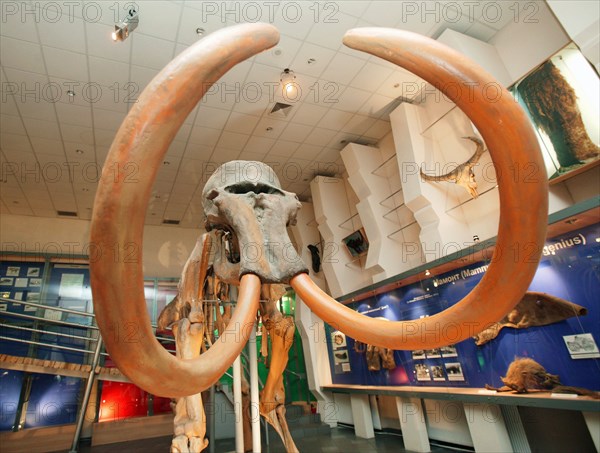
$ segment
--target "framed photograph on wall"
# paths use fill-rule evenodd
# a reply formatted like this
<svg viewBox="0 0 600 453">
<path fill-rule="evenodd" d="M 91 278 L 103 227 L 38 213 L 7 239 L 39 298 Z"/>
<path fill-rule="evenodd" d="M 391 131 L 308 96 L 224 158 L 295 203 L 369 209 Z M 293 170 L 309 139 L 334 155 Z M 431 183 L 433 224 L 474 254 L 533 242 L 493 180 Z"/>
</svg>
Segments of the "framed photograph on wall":
<svg viewBox="0 0 600 453">
<path fill-rule="evenodd" d="M 356 231 L 342 239 L 342 241 L 346 247 L 346 248 L 353 257 L 358 257 L 363 255 L 367 253 L 369 248 L 369 244 L 364 228 L 360 228 L 360 229 Z"/>
</svg>

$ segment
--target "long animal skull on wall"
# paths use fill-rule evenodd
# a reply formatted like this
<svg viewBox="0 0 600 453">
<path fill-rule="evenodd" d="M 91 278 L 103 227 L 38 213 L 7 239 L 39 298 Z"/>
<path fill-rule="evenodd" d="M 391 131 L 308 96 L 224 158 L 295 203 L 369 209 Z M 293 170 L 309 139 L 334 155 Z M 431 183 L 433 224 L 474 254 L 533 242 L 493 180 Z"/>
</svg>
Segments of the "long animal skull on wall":
<svg viewBox="0 0 600 453">
<path fill-rule="evenodd" d="M 473 168 L 479 161 L 485 150 L 483 143 L 478 137 L 472 136 L 463 138 L 473 141 L 476 145 L 476 150 L 472 156 L 465 162 L 456 167 L 454 170 L 446 174 L 438 176 L 431 176 L 424 173 L 421 168 L 420 173 L 423 180 L 434 182 L 444 182 L 442 181 L 452 182 L 465 188 L 473 198 L 478 198 L 477 185 Z"/>
<path fill-rule="evenodd" d="M 96 195 L 91 230 L 91 240 L 103 256 L 89 263 L 96 318 L 108 351 L 122 372 L 140 387 L 156 395 L 178 397 L 198 393 L 218 380 L 242 350 L 253 326 L 259 303 L 261 280 L 287 278 L 299 297 L 321 318 L 358 341 L 392 349 L 432 349 L 469 338 L 506 315 L 521 299 L 536 271 L 545 237 L 547 214 L 547 184 L 543 162 L 536 138 L 526 116 L 510 95 L 488 74 L 464 56 L 431 39 L 394 29 L 369 28 L 350 30 L 343 40 L 347 46 L 370 53 L 397 64 L 429 82 L 457 104 L 476 126 L 488 146 L 498 177 L 501 212 L 497 246 L 486 275 L 464 299 L 441 313 L 414 321 L 388 322 L 364 316 L 338 303 L 313 283 L 288 246 L 283 257 L 292 265 L 282 276 L 268 262 L 254 266 L 250 255 L 243 256 L 244 243 L 259 248 L 262 256 L 269 256 L 264 240 L 281 241 L 281 248 L 286 246 L 284 232 L 274 230 L 292 219 L 295 200 L 275 186 L 257 184 L 254 188 L 227 183 L 207 192 L 207 196 L 220 212 L 209 218 L 209 227 L 219 225 L 223 217 L 228 222 L 223 234 L 236 234 L 240 256 L 240 288 L 237 305 L 227 329 L 207 352 L 194 359 L 184 360 L 172 357 L 154 338 L 146 308 L 141 254 L 135 259 L 122 259 L 122 250 L 141 249 L 145 214 L 155 176 L 169 146 L 182 123 L 207 90 L 234 65 L 278 43 L 279 34 L 274 27 L 266 24 L 245 24 L 218 31 L 202 39 L 178 56 L 150 82 L 122 124 L 109 152 Z M 262 207 L 285 206 L 287 214 L 270 225 L 261 220 Z M 496 84 L 501 95 L 493 103 L 486 100 L 484 87 Z M 114 172 L 133 164 L 137 170 L 137 182 L 132 183 L 128 172 Z M 238 216 L 258 226 L 256 231 L 243 231 Z M 537 168 L 537 173 L 510 172 L 511 165 L 522 168 Z M 242 212 L 227 211 L 240 207 Z"/>
</svg>

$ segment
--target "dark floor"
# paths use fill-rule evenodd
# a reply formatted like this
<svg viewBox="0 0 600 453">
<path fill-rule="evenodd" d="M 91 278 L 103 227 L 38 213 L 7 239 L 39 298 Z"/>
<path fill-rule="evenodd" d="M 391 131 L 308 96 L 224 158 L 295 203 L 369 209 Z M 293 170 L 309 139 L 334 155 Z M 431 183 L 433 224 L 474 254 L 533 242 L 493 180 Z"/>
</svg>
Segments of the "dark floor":
<svg viewBox="0 0 600 453">
<path fill-rule="evenodd" d="M 331 429 L 331 435 L 324 435 L 307 438 L 294 439 L 300 452 L 319 453 L 364 453 L 371 452 L 398 453 L 407 452 L 399 435 L 378 433 L 373 439 L 364 439 L 355 437 L 353 429 L 343 428 Z M 169 453 L 171 437 L 156 438 L 94 447 L 84 445 L 80 447 L 79 453 Z M 235 452 L 235 439 L 225 439 L 216 441 L 215 453 Z M 270 448 L 263 444 L 263 453 L 286 453 L 282 443 L 278 440 L 271 442 Z M 432 453 L 455 453 L 451 450 L 432 446 Z M 208 448 L 203 453 L 209 453 Z"/>
</svg>

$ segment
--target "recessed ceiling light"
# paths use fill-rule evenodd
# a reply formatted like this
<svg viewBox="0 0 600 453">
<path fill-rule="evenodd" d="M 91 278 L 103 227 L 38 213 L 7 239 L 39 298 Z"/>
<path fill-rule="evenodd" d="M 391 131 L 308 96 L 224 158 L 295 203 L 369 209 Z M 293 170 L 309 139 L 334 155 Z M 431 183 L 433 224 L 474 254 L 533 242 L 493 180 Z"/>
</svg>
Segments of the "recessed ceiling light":
<svg viewBox="0 0 600 453">
<path fill-rule="evenodd" d="M 273 130 L 273 127 L 270 127 L 270 126 L 265 129 L 268 133 L 269 132 Z"/>
<path fill-rule="evenodd" d="M 76 149 L 75 152 L 78 154 L 83 154 L 84 152 L 84 151 L 80 149 Z"/>
<path fill-rule="evenodd" d="M 579 219 L 575 218 L 571 218 L 573 219 L 569 219 L 564 222 L 568 224 L 573 224 L 579 221 Z"/>
<path fill-rule="evenodd" d="M 395 83 L 393 86 L 395 88 L 397 88 L 401 85 L 399 83 Z"/>
<path fill-rule="evenodd" d="M 163 161 L 163 165 L 170 165 L 170 161 Z"/>
<path fill-rule="evenodd" d="M 196 30 L 196 34 L 200 37 L 204 35 L 205 33 L 205 29 L 201 27 L 198 27 Z"/>
<path fill-rule="evenodd" d="M 85 192 L 89 192 L 89 189 L 87 188 L 82 188 L 82 191 Z"/>
<path fill-rule="evenodd" d="M 75 92 L 71 90 L 69 90 L 65 93 L 70 97 L 75 97 Z"/>
<path fill-rule="evenodd" d="M 312 58 L 310 58 L 307 60 L 307 64 L 312 64 L 316 62 L 316 59 Z"/>
<path fill-rule="evenodd" d="M 278 57 L 282 55 L 283 52 L 282 51 L 280 48 L 277 48 L 273 50 L 273 55 Z"/>
</svg>

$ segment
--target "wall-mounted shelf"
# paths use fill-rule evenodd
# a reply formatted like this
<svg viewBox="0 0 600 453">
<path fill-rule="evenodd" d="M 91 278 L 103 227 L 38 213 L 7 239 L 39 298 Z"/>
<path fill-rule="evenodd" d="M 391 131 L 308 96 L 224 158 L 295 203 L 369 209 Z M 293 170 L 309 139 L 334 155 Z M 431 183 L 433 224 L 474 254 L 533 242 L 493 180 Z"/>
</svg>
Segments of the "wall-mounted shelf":
<svg viewBox="0 0 600 453">
<path fill-rule="evenodd" d="M 353 225 L 349 228 L 347 226 L 343 226 L 345 225 L 359 215 L 360 214 L 356 213 L 338 225 L 339 229 L 340 228 L 346 229 L 350 231 L 354 231 L 355 229 Z"/>
<path fill-rule="evenodd" d="M 387 174 L 382 174 L 384 169 L 386 172 L 390 170 L 389 165 L 389 163 L 395 161 L 396 155 L 397 154 L 393 154 L 389 157 L 385 160 L 385 161 L 372 171 L 371 170 L 371 174 L 378 176 L 385 177 L 390 176 Z"/>
<path fill-rule="evenodd" d="M 363 260 L 366 261 L 366 254 L 362 255 L 360 255 L 352 258 L 349 262 L 345 263 L 346 268 L 364 268 L 364 264 Z"/>
<path fill-rule="evenodd" d="M 387 218 L 387 216 L 394 212 L 395 212 L 399 209 L 405 206 L 405 203 L 401 203 L 401 204 L 391 209 L 385 213 L 383 214 L 383 218 L 386 218 L 387 220 L 391 220 Z"/>
<path fill-rule="evenodd" d="M 402 192 L 402 188 L 400 188 L 392 193 L 381 201 L 378 203 L 382 206 L 386 207 L 386 205 L 385 205 L 388 200 L 392 199 L 394 202 L 393 197 L 396 195 L 401 192 Z M 395 202 L 394 203 L 395 205 Z"/>
<path fill-rule="evenodd" d="M 415 221 L 412 222 L 406 225 L 405 225 L 398 229 L 388 235 L 387 236 L 388 239 L 392 239 L 392 235 L 393 236 L 407 228 L 417 223 L 416 219 Z"/>
<path fill-rule="evenodd" d="M 305 226 L 313 227 L 317 227 L 318 225 L 315 218 L 314 218 L 305 224 L 307 225 Z"/>
<path fill-rule="evenodd" d="M 448 213 L 476 199 L 474 198 L 470 198 L 462 202 L 457 205 L 452 207 L 444 212 Z M 497 185 L 488 189 L 481 193 L 480 193 L 478 198 L 498 188 L 498 186 Z"/>
</svg>

